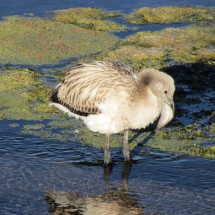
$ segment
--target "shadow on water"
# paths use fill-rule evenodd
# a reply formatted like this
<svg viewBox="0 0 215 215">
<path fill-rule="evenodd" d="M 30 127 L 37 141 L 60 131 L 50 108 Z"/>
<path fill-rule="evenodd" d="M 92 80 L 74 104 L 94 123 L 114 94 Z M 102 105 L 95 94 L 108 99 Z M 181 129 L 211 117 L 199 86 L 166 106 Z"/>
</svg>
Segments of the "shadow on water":
<svg viewBox="0 0 215 215">
<path fill-rule="evenodd" d="M 211 118 L 207 117 L 213 115 L 215 103 L 215 66 L 206 64 L 203 61 L 198 63 L 194 63 L 179 65 L 175 65 L 168 67 L 163 68 L 162 70 L 172 75 L 175 80 L 176 86 L 175 101 L 176 111 L 175 115 L 176 117 L 174 121 L 177 124 L 188 125 L 189 123 L 193 123 L 197 122 L 201 124 L 207 124 Z M 171 124 L 174 125 L 174 123 Z"/>
</svg>

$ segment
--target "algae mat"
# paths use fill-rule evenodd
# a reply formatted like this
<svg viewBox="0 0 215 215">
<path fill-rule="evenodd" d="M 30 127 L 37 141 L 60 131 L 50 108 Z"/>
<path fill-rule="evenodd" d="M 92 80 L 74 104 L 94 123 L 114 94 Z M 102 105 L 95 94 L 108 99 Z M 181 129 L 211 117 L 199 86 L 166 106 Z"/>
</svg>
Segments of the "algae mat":
<svg viewBox="0 0 215 215">
<path fill-rule="evenodd" d="M 94 31 L 89 29 L 83 29 L 77 26 L 62 23 L 38 18 L 27 18 L 14 16 L 16 17 L 7 17 L 4 21 L 0 22 L 0 64 L 31 65 L 56 64 L 61 61 L 59 60 L 90 55 L 105 51 L 112 46 L 119 40 L 114 36 L 107 33 Z"/>
<path fill-rule="evenodd" d="M 50 91 L 48 87 L 40 80 L 41 75 L 37 73 L 30 71 L 27 69 L 20 70 L 16 69 L 12 69 L 6 70 L 0 70 L 0 84 L 1 82 L 0 89 L 0 119 L 5 119 L 18 120 L 22 119 L 27 120 L 41 120 L 50 118 L 54 112 L 48 106 L 49 95 Z"/>
<path fill-rule="evenodd" d="M 78 25 L 85 28 L 92 29 L 100 31 L 115 32 L 123 31 L 127 30 L 127 27 L 123 25 L 117 23 L 113 21 L 107 20 L 105 19 L 109 18 L 118 17 L 122 15 L 121 13 L 117 12 L 106 11 L 96 8 L 71 8 L 73 9 L 60 10 L 54 11 L 54 15 L 53 18 L 54 20 L 66 23 L 70 23 Z"/>
<path fill-rule="evenodd" d="M 204 128 L 196 124 L 190 125 L 185 127 L 181 126 L 174 128 L 167 128 L 155 134 L 147 131 L 132 131 L 129 133 L 130 147 L 131 151 L 135 150 L 136 147 L 141 146 L 143 147 L 139 153 L 140 156 L 145 156 L 148 147 L 152 147 L 161 150 L 177 155 L 186 154 L 202 157 L 215 159 L 215 146 L 213 142 L 214 138 L 214 127 L 215 129 L 214 122 L 211 126 L 207 126 Z M 50 121 L 47 125 L 41 124 L 27 124 L 21 128 L 23 133 L 41 137 L 45 139 L 53 139 L 61 141 L 77 141 L 87 145 L 91 145 L 97 148 L 102 148 L 105 140 L 105 135 L 100 134 L 89 131 L 82 123 L 78 122 L 73 119 L 66 119 L 65 117 L 60 120 L 56 120 Z M 123 133 L 111 135 L 110 144 L 111 148 L 116 148 L 120 147 L 120 151 L 121 151 L 123 140 Z"/>
<path fill-rule="evenodd" d="M 187 27 L 181 28 L 169 28 L 159 31 L 155 32 L 147 31 L 143 32 L 139 32 L 126 38 L 120 42 L 118 46 L 113 50 L 103 55 L 103 58 L 111 60 L 118 60 L 132 64 L 135 68 L 152 67 L 159 69 L 169 65 L 193 63 L 200 62 L 204 62 L 208 64 L 214 65 L 215 61 L 214 43 L 215 43 L 215 22 L 205 22 L 207 23 L 195 24 Z"/>
<path fill-rule="evenodd" d="M 113 21 L 108 19 L 110 18 L 119 17 L 125 20 L 131 24 L 160 24 L 181 23 L 192 22 L 209 21 L 213 21 L 215 18 L 215 10 L 212 8 L 186 7 L 169 6 L 169 7 L 150 8 L 146 7 L 140 8 L 129 14 L 125 14 L 117 12 L 111 11 L 105 11 L 98 8 L 74 8 L 54 11 L 53 14 L 54 14 L 53 19 L 62 22 L 66 23 L 70 23 L 78 25 L 82 27 L 101 31 L 116 32 L 125 31 L 131 30 L 131 27 L 126 26 Z"/>
<path fill-rule="evenodd" d="M 175 23 L 190 22 L 209 21 L 214 20 L 215 16 L 214 17 L 215 14 L 213 9 L 206 8 L 190 7 L 173 7 L 171 6 L 169 7 L 150 8 L 146 7 L 140 8 L 137 10 L 129 14 L 127 18 L 129 23 L 136 24 L 144 24 L 155 23 L 164 24 Z"/>
</svg>

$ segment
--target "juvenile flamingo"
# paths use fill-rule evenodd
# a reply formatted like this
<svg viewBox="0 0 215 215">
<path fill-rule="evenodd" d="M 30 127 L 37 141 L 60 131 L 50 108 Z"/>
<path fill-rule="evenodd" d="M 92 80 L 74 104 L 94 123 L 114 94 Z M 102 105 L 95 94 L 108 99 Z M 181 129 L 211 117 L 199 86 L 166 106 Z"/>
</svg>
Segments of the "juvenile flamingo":
<svg viewBox="0 0 215 215">
<path fill-rule="evenodd" d="M 139 72 L 133 68 L 119 62 L 105 61 L 95 61 L 91 62 L 79 64 L 72 69 L 66 76 L 63 82 L 56 86 L 52 94 L 50 105 L 56 107 L 70 116 L 81 119 L 91 131 L 106 134 L 106 138 L 104 146 L 104 164 L 110 164 L 112 161 L 109 148 L 110 142 L 110 135 L 124 130 L 123 154 L 126 161 L 130 161 L 131 157 L 128 141 L 128 129 L 139 129 L 144 128 L 159 118 L 156 130 L 160 129 L 166 125 L 174 116 L 174 105 L 173 98 L 175 87 L 173 78 L 167 74 L 154 69 L 145 69 Z"/>
</svg>

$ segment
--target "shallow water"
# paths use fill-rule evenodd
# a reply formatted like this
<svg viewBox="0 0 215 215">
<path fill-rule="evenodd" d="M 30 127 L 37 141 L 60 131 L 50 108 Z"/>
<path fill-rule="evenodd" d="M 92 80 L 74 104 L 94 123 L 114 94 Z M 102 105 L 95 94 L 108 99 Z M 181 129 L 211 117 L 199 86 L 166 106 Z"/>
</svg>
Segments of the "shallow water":
<svg viewBox="0 0 215 215">
<path fill-rule="evenodd" d="M 190 6 L 209 7 L 214 6 L 214 1 L 212 0 L 203 1 L 199 0 L 193 0 L 189 1 L 185 0 L 180 1 L 174 0 L 171 1 L 167 0 L 157 0 L 153 1 L 149 0 L 141 1 L 143 0 L 133 0 L 132 2 L 129 0 L 111 0 L 107 1 L 99 0 L 83 0 L 75 1 L 71 2 L 70 0 L 51 0 L 53 1 L 47 0 L 30 0 L 32 1 L 24 0 L 19 1 L 13 0 L 9 0 L 5 1 L 0 1 L 0 17 L 12 15 L 21 15 L 31 13 L 35 14 L 37 16 L 41 16 L 43 17 L 48 15 L 47 11 L 48 12 L 59 9 L 63 9 L 73 7 L 96 7 L 108 10 L 118 10 L 124 12 L 131 12 L 131 11 L 141 7 L 150 7 L 173 6 Z"/>
<path fill-rule="evenodd" d="M 70 141 L 61 141 L 32 136 L 21 132 L 22 125 L 32 123 L 24 121 L 0 120 L 0 127 L 0 215 L 33 214 L 37 215 L 50 214 L 98 214 L 102 215 L 109 214 L 123 214 L 127 215 L 134 214 L 202 214 L 213 215 L 215 210 L 215 160 L 206 159 L 185 155 L 171 154 L 143 145 L 136 147 L 133 153 L 133 161 L 131 166 L 124 164 L 120 148 L 112 148 L 112 155 L 115 161 L 113 169 L 104 169 L 102 165 L 103 155 L 103 150 L 88 145 L 84 145 L 72 136 Z M 47 11 L 64 8 L 86 6 L 120 10 L 127 12 L 143 6 L 186 5 L 188 1 L 153 1 L 139 1 L 115 1 L 79 1 L 75 3 L 67 0 L 59 1 L 28 1 L 24 0 L 20 1 L 9 0 L 0 3 L 0 16 L 29 13 L 34 13 L 39 16 L 48 16 Z M 181 76 L 178 80 L 179 87 L 176 101 L 178 109 L 176 115 L 175 123 L 187 124 L 194 121 L 195 114 L 202 112 L 198 118 L 198 122 L 206 124 L 206 112 L 214 110 L 214 87 L 198 89 L 193 85 L 188 87 L 190 79 L 198 80 L 201 74 L 197 77 L 183 77 L 183 68 L 172 75 Z M 204 6 L 214 6 L 213 1 L 194 1 L 189 1 L 189 5 Z M 212 75 L 209 79 L 210 86 L 214 86 Z M 47 75 L 47 80 L 52 82 L 56 81 Z M 192 99 L 196 100 L 196 103 L 188 103 Z M 12 124 L 17 122 L 20 126 L 16 127 Z M 159 24 L 153 27 L 160 29 Z M 185 100 L 187 105 L 182 105 Z M 51 86 L 56 84 L 50 82 Z M 43 122 L 45 125 L 49 120 Z"/>
<path fill-rule="evenodd" d="M 126 169 L 121 158 L 121 154 L 120 149 L 113 149 L 113 154 L 115 161 L 112 172 L 109 176 L 109 183 L 107 182 L 108 172 L 105 180 L 103 172 L 103 166 L 98 164 L 102 161 L 102 150 L 97 149 L 88 146 L 84 146 L 80 143 L 71 141 L 61 142 L 51 140 L 47 140 L 27 135 L 22 135 L 19 130 L 9 127 L 10 121 L 2 121 L 0 128 L 1 136 L 0 140 L 1 146 L 0 150 L 1 158 L 0 179 L 1 183 L 0 190 L 1 199 L 0 204 L 0 210 L 1 214 L 49 214 L 49 211 L 56 211 L 58 207 L 62 209 L 62 202 L 65 202 L 67 195 L 74 195 L 78 193 L 84 200 L 79 208 L 85 208 L 88 203 L 86 199 L 99 199 L 103 201 L 108 199 L 108 204 L 112 204 L 113 200 L 120 200 L 122 205 L 125 200 L 123 196 L 129 196 L 134 203 L 129 207 L 140 208 L 142 212 L 148 214 L 214 214 L 215 202 L 214 203 L 215 187 L 215 160 L 210 160 L 186 156 L 170 155 L 155 149 L 149 148 L 145 149 L 143 146 L 136 148 L 133 155 L 135 160 L 132 165 L 130 175 Z M 56 195 L 61 195 L 61 204 L 56 205 L 50 202 L 50 197 L 54 191 Z M 75 197 L 67 206 L 71 208 L 77 203 Z M 106 205 L 98 203 L 99 208 L 106 207 Z M 141 150 L 146 150 L 145 156 L 141 155 Z M 127 179 L 126 189 L 122 189 L 123 185 Z M 108 193 L 108 197 L 103 197 Z M 109 214 L 115 214 L 114 211 Z M 59 200 L 54 199 L 59 203 Z"/>
</svg>

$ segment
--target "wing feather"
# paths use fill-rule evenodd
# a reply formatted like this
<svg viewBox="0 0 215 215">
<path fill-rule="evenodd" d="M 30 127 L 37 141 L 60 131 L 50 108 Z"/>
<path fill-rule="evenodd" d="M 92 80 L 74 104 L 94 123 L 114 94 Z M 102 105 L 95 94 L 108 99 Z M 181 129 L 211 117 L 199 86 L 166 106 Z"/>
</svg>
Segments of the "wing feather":
<svg viewBox="0 0 215 215">
<path fill-rule="evenodd" d="M 123 64 L 118 62 L 104 61 L 95 61 L 92 62 L 80 64 L 73 68 L 66 77 L 64 81 L 58 90 L 58 98 L 62 104 L 69 106 L 73 109 L 90 114 L 95 114 L 100 112 L 98 105 L 103 102 L 104 102 L 108 95 L 109 95 L 115 91 L 123 90 L 131 96 L 138 92 L 137 88 L 136 79 L 138 72 L 134 69 Z"/>
</svg>

